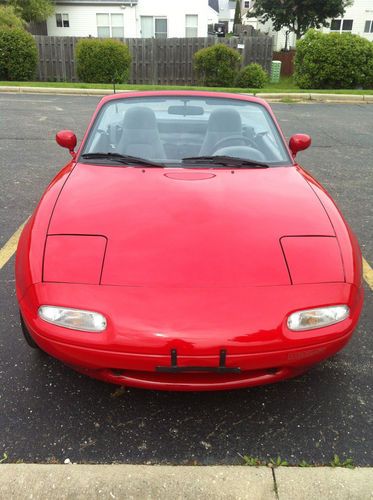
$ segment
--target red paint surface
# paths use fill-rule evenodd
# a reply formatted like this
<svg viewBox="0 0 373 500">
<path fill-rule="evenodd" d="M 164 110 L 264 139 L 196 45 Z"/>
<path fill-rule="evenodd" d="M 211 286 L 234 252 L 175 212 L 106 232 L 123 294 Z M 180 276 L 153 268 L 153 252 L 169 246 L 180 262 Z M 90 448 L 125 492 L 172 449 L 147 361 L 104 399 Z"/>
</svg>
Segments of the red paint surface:
<svg viewBox="0 0 373 500">
<path fill-rule="evenodd" d="M 106 166 L 104 167 L 78 164 L 59 198 L 54 211 L 49 229 L 52 234 L 99 234 L 107 237 L 108 243 L 101 284 L 116 285 L 208 286 L 267 285 L 288 285 L 290 281 L 279 239 L 285 235 L 300 235 L 305 234 L 334 236 L 333 228 L 321 204 L 308 184 L 295 168 L 285 167 L 260 170 L 237 170 L 233 176 L 229 169 L 215 171 L 215 176 L 202 182 L 181 182 L 165 177 L 162 169 L 130 169 Z"/>
<path fill-rule="evenodd" d="M 74 152 L 74 150 L 77 144 L 77 138 L 75 134 L 72 131 L 68 130 L 60 130 L 56 135 L 56 140 L 58 144 L 62 147 L 69 149 L 70 152 Z"/>
<path fill-rule="evenodd" d="M 227 169 L 193 171 L 193 182 L 188 182 L 186 173 L 176 169 L 165 170 L 103 167 L 71 163 L 52 181 L 21 237 L 16 260 L 16 289 L 21 311 L 32 336 L 42 349 L 90 376 L 122 385 L 172 390 L 216 390 L 268 383 L 299 374 L 313 364 L 337 352 L 348 342 L 357 323 L 363 302 L 361 283 L 361 254 L 355 237 L 326 191 L 297 165 L 261 170 L 236 170 L 234 175 Z M 108 328 L 101 334 L 74 331 L 43 322 L 36 313 L 42 304 L 72 307 L 100 312 L 107 317 Z M 306 332 L 290 332 L 286 325 L 288 315 L 296 310 L 346 303 L 351 309 L 351 316 L 339 324 Z M 179 366 L 218 366 L 220 349 L 227 350 L 227 367 L 241 367 L 241 374 L 192 373 L 162 374 L 156 372 L 156 366 L 170 366 L 170 349 L 177 349 Z M 215 93 L 214 96 L 258 102 L 271 111 L 267 104 L 256 98 Z M 98 108 L 109 99 L 143 95 L 134 93 L 103 98 Z M 71 283 L 48 283 L 50 278 Z M 101 284 L 79 284 L 75 282 L 98 283 L 100 272 Z M 211 96 L 203 91 L 192 95 Z M 176 92 L 172 95 L 190 95 L 186 92 Z M 146 95 L 171 95 L 151 92 Z M 44 253 L 44 282 L 42 275 Z"/>
<path fill-rule="evenodd" d="M 88 370 L 90 375 L 119 383 L 145 387 L 150 380 L 148 387 L 179 390 L 206 390 L 206 385 L 212 390 L 270 382 L 295 375 L 341 349 L 350 339 L 359 316 L 362 304 L 362 292 L 352 285 L 344 284 L 290 285 L 273 287 L 195 288 L 97 286 L 41 283 L 30 288 L 21 303 L 21 309 L 33 338 L 45 351 L 70 365 Z M 101 334 L 73 331 L 43 322 L 36 313 L 38 305 L 51 303 L 62 306 L 74 306 L 82 309 L 95 310 L 106 315 L 108 322 L 107 330 Z M 336 325 L 307 332 L 291 332 L 286 325 L 287 317 L 292 311 L 347 302 L 351 309 L 351 317 Z M 204 374 L 183 374 L 183 377 L 155 373 L 156 366 L 170 366 L 170 349 L 177 349 L 179 366 L 218 366 L 220 349 L 227 349 L 227 366 L 241 368 L 242 373 L 238 375 Z M 253 370 L 280 370 L 257 378 Z M 112 369 L 125 371 L 127 380 L 112 374 Z M 131 384 L 141 371 L 142 382 Z M 225 385 L 230 380 L 233 385 Z"/>
<path fill-rule="evenodd" d="M 306 134 L 295 134 L 290 138 L 289 145 L 290 149 L 293 154 L 294 158 L 296 156 L 298 152 L 303 151 L 307 149 L 311 146 L 312 140 L 310 136 Z"/>
<path fill-rule="evenodd" d="M 337 239 L 332 237 L 325 237 L 312 236 L 308 237 L 286 237 L 281 239 L 281 242 L 289 269 L 292 283 L 297 284 L 339 282 L 344 282 L 344 273 L 340 250 Z"/>
<path fill-rule="evenodd" d="M 106 238 L 101 236 L 55 235 L 51 235 L 47 237 L 45 250 L 43 280 L 46 282 L 66 282 L 71 283 L 94 284 L 99 285 L 106 246 Z"/>
</svg>

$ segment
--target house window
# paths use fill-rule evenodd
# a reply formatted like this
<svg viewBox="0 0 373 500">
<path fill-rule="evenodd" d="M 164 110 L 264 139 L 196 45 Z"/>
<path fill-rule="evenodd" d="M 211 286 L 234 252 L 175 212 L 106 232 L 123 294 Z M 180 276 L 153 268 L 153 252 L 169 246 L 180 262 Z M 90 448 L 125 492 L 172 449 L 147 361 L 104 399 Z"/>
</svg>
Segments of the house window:
<svg viewBox="0 0 373 500">
<path fill-rule="evenodd" d="M 69 18 L 68 14 L 64 13 L 65 14 L 57 13 L 56 14 L 56 26 L 59 27 L 69 27 Z"/>
<path fill-rule="evenodd" d="M 165 17 L 141 16 L 141 32 L 142 38 L 167 38 L 167 18 Z"/>
<path fill-rule="evenodd" d="M 154 21 L 155 28 L 154 29 L 154 34 L 155 38 L 167 38 L 167 19 L 165 18 L 155 18 Z"/>
<path fill-rule="evenodd" d="M 331 23 L 330 30 L 339 32 L 344 31 L 352 31 L 353 24 L 353 20 L 346 19 L 340 20 L 342 19 L 333 19 Z"/>
<path fill-rule="evenodd" d="M 244 8 L 246 9 L 250 9 L 250 1 L 244 1 Z"/>
<path fill-rule="evenodd" d="M 122 38 L 124 37 L 123 18 L 123 14 L 111 14 L 111 36 L 114 38 Z"/>
<path fill-rule="evenodd" d="M 366 20 L 364 32 L 367 33 L 373 33 L 373 20 L 368 20 L 367 22 Z"/>
<path fill-rule="evenodd" d="M 342 31 L 352 31 L 353 24 L 353 20 L 348 20 L 344 19 L 342 25 Z"/>
<path fill-rule="evenodd" d="M 96 14 L 97 30 L 97 36 L 100 38 L 124 38 L 123 18 L 123 14 Z"/>
<path fill-rule="evenodd" d="M 185 36 L 188 37 L 197 37 L 198 35 L 198 15 L 186 15 L 186 23 Z"/>
<path fill-rule="evenodd" d="M 333 31 L 340 31 L 341 27 L 341 25 L 342 21 L 337 19 L 333 19 L 331 23 L 330 30 Z"/>
<path fill-rule="evenodd" d="M 110 15 L 108 14 L 96 14 L 97 28 L 97 36 L 101 38 L 110 38 Z"/>
</svg>

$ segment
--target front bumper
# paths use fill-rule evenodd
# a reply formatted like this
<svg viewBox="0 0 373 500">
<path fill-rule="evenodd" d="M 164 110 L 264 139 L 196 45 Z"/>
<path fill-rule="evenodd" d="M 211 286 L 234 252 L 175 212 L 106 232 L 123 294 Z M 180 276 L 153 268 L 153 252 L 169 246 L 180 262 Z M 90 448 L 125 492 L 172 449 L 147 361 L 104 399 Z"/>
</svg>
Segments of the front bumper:
<svg viewBox="0 0 373 500">
<path fill-rule="evenodd" d="M 300 374 L 314 364 L 333 355 L 347 344 L 356 326 L 363 302 L 363 292 L 352 285 L 338 284 L 229 289 L 156 289 L 39 283 L 31 287 L 20 302 L 21 311 L 28 329 L 36 343 L 46 352 L 87 375 L 116 384 L 155 389 L 174 390 L 224 390 L 271 383 Z M 46 323 L 37 316 L 37 309 L 42 303 L 99 311 L 108 318 L 108 329 L 102 334 L 77 332 Z M 351 317 L 336 325 L 307 332 L 290 332 L 286 325 L 287 315 L 295 310 L 338 303 L 348 304 L 351 310 Z M 225 367 L 240 369 L 238 373 L 220 373 L 196 371 L 181 373 L 164 373 L 157 371 L 157 367 L 171 366 L 171 351 L 176 349 L 178 367 L 219 367 L 221 349 L 226 351 Z"/>
</svg>

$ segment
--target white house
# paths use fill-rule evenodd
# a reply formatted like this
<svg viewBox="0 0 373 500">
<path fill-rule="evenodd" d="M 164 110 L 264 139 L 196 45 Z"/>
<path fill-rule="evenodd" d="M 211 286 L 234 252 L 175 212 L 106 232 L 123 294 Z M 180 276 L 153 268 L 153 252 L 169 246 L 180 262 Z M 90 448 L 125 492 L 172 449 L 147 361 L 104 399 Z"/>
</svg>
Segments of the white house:
<svg viewBox="0 0 373 500">
<path fill-rule="evenodd" d="M 219 0 L 219 22 L 227 24 L 228 28 L 228 32 L 232 32 L 233 30 L 234 17 L 236 1 L 234 0 Z"/>
<path fill-rule="evenodd" d="M 223 22 L 228 24 L 228 31 L 231 32 L 233 31 L 235 11 L 236 7 L 236 0 L 219 0 L 219 22 Z M 249 24 L 249 23 L 245 16 L 247 11 L 253 5 L 253 0 L 241 0 L 241 8 L 242 18 L 243 24 Z"/>
<path fill-rule="evenodd" d="M 169 0 L 55 0 L 55 14 L 47 19 L 47 34 L 51 36 L 100 37 L 106 38 L 110 37 L 141 38 L 194 37 L 203 37 L 207 36 L 209 24 L 217 23 L 219 9 L 218 0 L 189 0 L 185 1 Z"/>
<path fill-rule="evenodd" d="M 330 20 L 330 28 L 323 28 L 322 32 L 338 32 L 343 33 L 347 32 L 359 35 L 373 41 L 373 0 L 354 0 L 353 5 L 347 8 L 343 18 L 339 18 Z M 286 28 L 276 33 L 272 28 L 272 24 L 270 21 L 263 24 L 256 19 L 251 19 L 247 22 L 257 29 L 270 34 L 274 37 L 274 50 L 280 50 L 285 47 L 286 39 Z M 296 36 L 291 32 L 288 37 L 288 47 L 294 47 L 296 43 Z M 250 1 L 250 6 L 255 2 Z M 248 2 L 242 2 L 245 4 Z"/>
<path fill-rule="evenodd" d="M 323 32 L 348 32 L 362 36 L 373 42 L 373 0 L 354 0 L 353 6 L 347 8 L 343 18 L 332 19 L 330 28 L 324 28 Z"/>
</svg>

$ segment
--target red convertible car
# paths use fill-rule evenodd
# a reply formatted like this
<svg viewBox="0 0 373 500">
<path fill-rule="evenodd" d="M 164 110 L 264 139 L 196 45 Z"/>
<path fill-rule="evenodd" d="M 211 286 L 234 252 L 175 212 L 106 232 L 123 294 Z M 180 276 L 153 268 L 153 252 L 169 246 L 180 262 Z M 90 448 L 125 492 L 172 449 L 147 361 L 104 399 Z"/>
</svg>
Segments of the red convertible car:
<svg viewBox="0 0 373 500">
<path fill-rule="evenodd" d="M 310 136 L 294 134 L 288 146 L 268 103 L 254 97 L 219 93 L 182 91 L 115 94 L 101 100 L 77 152 L 74 132 L 63 130 L 56 135 L 57 143 L 70 150 L 72 158 L 50 184 L 20 237 L 16 261 L 16 288 L 23 332 L 27 342 L 91 377 L 126 386 L 168 390 L 225 390 L 270 383 L 298 375 L 343 348 L 350 340 L 362 309 L 361 254 L 356 238 L 324 188 L 296 163 L 296 154 L 311 145 Z"/>
</svg>

